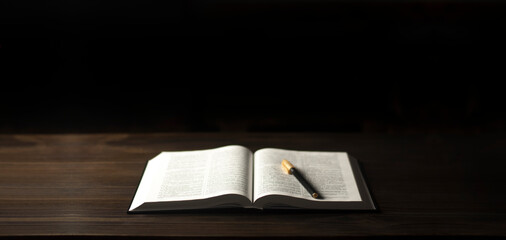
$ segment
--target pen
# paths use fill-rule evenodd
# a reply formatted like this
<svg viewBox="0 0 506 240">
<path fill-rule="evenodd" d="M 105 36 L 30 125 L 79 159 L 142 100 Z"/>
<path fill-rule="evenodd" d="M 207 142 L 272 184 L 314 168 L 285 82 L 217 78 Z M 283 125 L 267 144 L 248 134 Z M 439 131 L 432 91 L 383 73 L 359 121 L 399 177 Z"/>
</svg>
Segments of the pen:
<svg viewBox="0 0 506 240">
<path fill-rule="evenodd" d="M 281 165 L 283 170 L 288 174 L 294 175 L 296 179 L 300 182 L 313 198 L 317 199 L 320 196 L 305 179 L 300 174 L 296 169 L 288 160 L 284 159 L 283 158 Z"/>
</svg>

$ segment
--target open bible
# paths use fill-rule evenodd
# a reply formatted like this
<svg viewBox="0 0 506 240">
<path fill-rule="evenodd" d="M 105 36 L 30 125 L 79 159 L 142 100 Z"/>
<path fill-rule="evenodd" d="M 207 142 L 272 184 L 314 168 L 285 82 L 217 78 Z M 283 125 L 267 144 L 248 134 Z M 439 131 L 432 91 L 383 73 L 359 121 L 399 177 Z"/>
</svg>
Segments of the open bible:
<svg viewBox="0 0 506 240">
<path fill-rule="evenodd" d="M 213 149 L 189 151 L 163 152 L 147 162 L 145 169 L 136 192 L 132 200 L 128 213 L 193 209 L 242 207 L 247 208 L 287 208 L 373 210 L 375 207 L 359 167 L 357 160 L 350 156 L 345 152 L 333 152 L 299 151 L 268 148 L 261 149 L 253 153 L 244 146 L 232 145 Z M 321 196 L 317 199 L 313 198 L 294 177 L 282 171 L 281 164 L 282 159 L 288 159 Z"/>
</svg>

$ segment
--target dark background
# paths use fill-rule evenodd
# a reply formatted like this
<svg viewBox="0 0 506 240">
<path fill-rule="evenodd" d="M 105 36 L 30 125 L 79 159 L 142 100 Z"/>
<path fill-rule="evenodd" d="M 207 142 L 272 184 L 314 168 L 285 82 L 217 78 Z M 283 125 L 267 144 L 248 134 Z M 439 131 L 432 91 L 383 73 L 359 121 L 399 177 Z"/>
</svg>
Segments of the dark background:
<svg viewBox="0 0 506 240">
<path fill-rule="evenodd" d="M 505 3 L 497 1 L 312 1 L 303 0 L 183 1 L 9 1 L 0 1 L 0 53 L 1 57 L 0 94 L 0 133 L 129 132 L 182 131 L 306 131 L 416 133 L 481 133 L 504 132 L 506 123 L 502 82 L 504 78 L 504 56 L 501 52 L 506 30 Z"/>
</svg>

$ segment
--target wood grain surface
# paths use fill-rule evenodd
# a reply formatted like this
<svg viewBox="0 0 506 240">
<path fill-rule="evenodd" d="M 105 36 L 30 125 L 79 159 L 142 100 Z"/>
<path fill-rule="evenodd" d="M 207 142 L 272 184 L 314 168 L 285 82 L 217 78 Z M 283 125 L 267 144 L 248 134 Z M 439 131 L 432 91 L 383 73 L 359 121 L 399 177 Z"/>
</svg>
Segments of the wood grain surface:
<svg viewBox="0 0 506 240">
<path fill-rule="evenodd" d="M 506 238 L 506 196 L 505 191 L 506 137 L 502 135 L 412 135 L 408 136 L 347 134 L 299 133 L 161 133 L 157 134 L 78 134 L 44 135 L 0 135 L 0 237 L 9 238 L 29 237 L 94 238 L 114 238 L 137 237 L 155 238 L 174 237 L 190 238 L 211 237 L 252 238 L 256 237 L 343 238 L 405 238 L 437 237 L 442 238 Z M 212 148 L 230 144 L 239 144 L 254 150 L 265 147 L 275 147 L 300 150 L 319 150 L 346 151 L 359 159 L 370 190 L 378 206 L 379 211 L 300 211 L 212 210 L 130 215 L 126 213 L 146 162 L 161 151 L 188 150 Z"/>
</svg>

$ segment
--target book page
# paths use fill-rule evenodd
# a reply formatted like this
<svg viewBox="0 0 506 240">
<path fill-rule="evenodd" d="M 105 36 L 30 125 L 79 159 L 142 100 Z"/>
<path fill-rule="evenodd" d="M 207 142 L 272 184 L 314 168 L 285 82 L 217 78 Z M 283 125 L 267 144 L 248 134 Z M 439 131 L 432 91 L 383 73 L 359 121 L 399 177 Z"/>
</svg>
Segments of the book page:
<svg viewBox="0 0 506 240">
<path fill-rule="evenodd" d="M 275 149 L 270 148 L 258 150 L 254 155 L 254 200 L 267 195 L 277 194 L 316 201 L 361 201 L 360 194 L 350 164 L 347 153 L 343 152 L 330 152 L 298 151 Z M 294 166 L 314 188 L 320 195 L 322 199 L 314 199 L 296 179 L 293 175 L 286 174 L 281 168 L 281 161 L 284 159 L 290 161 Z"/>
<path fill-rule="evenodd" d="M 151 182 L 150 190 L 146 201 L 175 201 L 201 199 L 226 194 L 236 194 L 243 195 L 251 200 L 252 196 L 252 154 L 248 149 L 241 146 L 227 146 L 216 149 L 178 152 L 163 152 L 151 161 L 157 162 L 156 166 L 158 169 L 157 175 Z"/>
</svg>

